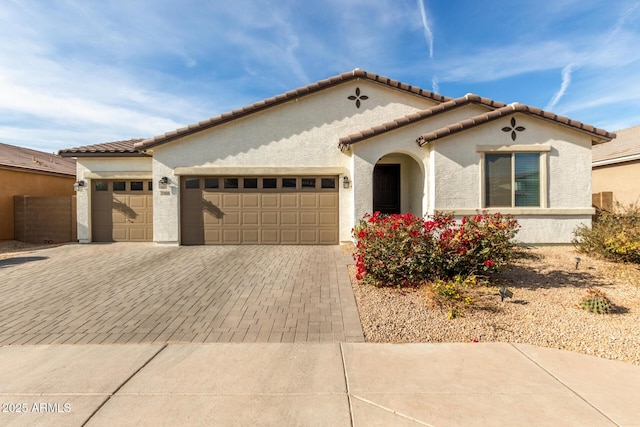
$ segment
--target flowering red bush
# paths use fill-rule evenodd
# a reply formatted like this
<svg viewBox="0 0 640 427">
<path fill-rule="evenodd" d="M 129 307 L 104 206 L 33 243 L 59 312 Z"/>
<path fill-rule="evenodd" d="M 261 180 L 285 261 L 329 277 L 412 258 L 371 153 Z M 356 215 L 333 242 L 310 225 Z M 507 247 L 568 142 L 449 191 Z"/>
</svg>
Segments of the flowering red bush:
<svg viewBox="0 0 640 427">
<path fill-rule="evenodd" d="M 357 278 L 379 286 L 392 286 L 415 285 L 430 279 L 441 278 L 451 278 L 457 275 L 467 276 L 480 271 L 487 272 L 497 271 L 507 265 L 513 255 L 515 245 L 514 238 L 520 226 L 513 217 L 496 214 L 481 213 L 475 216 L 465 217 L 459 222 L 455 221 L 452 215 L 438 213 L 424 220 L 409 213 L 405 214 L 382 215 L 377 212 L 372 215 L 366 214 L 359 222 L 352 232 L 357 240 L 355 257 L 357 269 Z"/>
</svg>

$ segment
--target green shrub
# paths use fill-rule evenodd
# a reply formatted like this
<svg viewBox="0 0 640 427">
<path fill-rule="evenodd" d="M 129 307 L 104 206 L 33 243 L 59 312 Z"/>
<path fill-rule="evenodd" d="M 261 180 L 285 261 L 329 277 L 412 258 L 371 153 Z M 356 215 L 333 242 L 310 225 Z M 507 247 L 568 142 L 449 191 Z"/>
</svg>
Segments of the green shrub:
<svg viewBox="0 0 640 427">
<path fill-rule="evenodd" d="M 575 229 L 573 242 L 579 252 L 600 256 L 613 261 L 640 263 L 640 208 L 636 205 L 625 206 L 618 204 L 614 212 L 600 211 L 590 227 L 582 225 Z"/>
<path fill-rule="evenodd" d="M 590 312 L 600 314 L 609 314 L 612 309 L 612 305 L 610 301 L 606 295 L 602 291 L 595 289 L 588 289 L 587 292 L 587 296 L 583 298 L 580 304 L 581 308 Z"/>
<path fill-rule="evenodd" d="M 358 279 L 379 286 L 392 286 L 417 285 L 429 280 L 451 278 L 458 276 L 466 277 L 479 272 L 492 272 L 500 270 L 513 258 L 515 250 L 514 238 L 519 228 L 516 220 L 510 216 L 483 213 L 473 216 L 465 217 L 459 222 L 455 221 L 452 216 L 438 213 L 424 220 L 409 213 L 405 214 L 382 215 L 377 212 L 372 215 L 366 214 L 358 223 L 354 229 L 354 235 L 357 240 L 355 256 Z"/>
</svg>

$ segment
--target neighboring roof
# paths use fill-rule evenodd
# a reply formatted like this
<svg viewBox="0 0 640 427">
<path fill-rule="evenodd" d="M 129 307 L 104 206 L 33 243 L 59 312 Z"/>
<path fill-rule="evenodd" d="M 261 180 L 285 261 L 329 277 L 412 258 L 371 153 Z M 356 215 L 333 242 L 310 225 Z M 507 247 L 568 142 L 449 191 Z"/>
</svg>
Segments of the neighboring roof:
<svg viewBox="0 0 640 427">
<path fill-rule="evenodd" d="M 59 152 L 60 156 L 65 157 L 91 157 L 97 154 L 101 155 L 114 156 L 118 157 L 123 156 L 144 156 L 144 154 L 139 152 L 133 145 L 144 140 L 140 138 L 98 144 L 78 147 L 61 150 Z"/>
<path fill-rule="evenodd" d="M 591 135 L 593 143 L 599 143 L 611 140 L 616 137 L 616 133 L 611 133 L 587 124 L 548 112 L 535 107 L 531 107 L 523 104 L 514 103 L 492 111 L 457 122 L 447 126 L 422 135 L 417 138 L 418 145 L 423 146 L 433 141 L 474 127 L 478 125 L 517 113 L 522 113 L 539 117 L 544 119 Z"/>
<path fill-rule="evenodd" d="M 634 127 L 623 129 L 616 132 L 617 138 L 613 141 L 594 147 L 592 154 L 592 165 L 597 166 L 618 163 L 640 159 L 640 125 Z"/>
<path fill-rule="evenodd" d="M 369 138 L 416 122 L 433 116 L 446 111 L 471 103 L 483 105 L 492 109 L 504 107 L 506 104 L 473 94 L 468 94 L 462 97 L 452 99 L 425 110 L 417 111 L 417 112 L 403 117 L 348 136 L 340 138 L 338 146 L 342 149 L 346 149 L 353 144 Z"/>
<path fill-rule="evenodd" d="M 204 130 L 263 110 L 349 81 L 356 79 L 364 79 L 408 92 L 438 102 L 444 102 L 450 100 L 451 98 L 404 83 L 358 69 L 332 77 L 255 103 L 208 119 L 152 138 L 146 139 L 135 144 L 136 149 L 145 150 L 163 144 L 190 134 L 196 133 Z"/>
<path fill-rule="evenodd" d="M 7 169 L 18 170 L 28 172 L 42 173 L 75 177 L 76 173 L 76 163 L 74 159 L 67 159 L 54 154 L 11 145 L 0 143 L 0 169 Z"/>
</svg>

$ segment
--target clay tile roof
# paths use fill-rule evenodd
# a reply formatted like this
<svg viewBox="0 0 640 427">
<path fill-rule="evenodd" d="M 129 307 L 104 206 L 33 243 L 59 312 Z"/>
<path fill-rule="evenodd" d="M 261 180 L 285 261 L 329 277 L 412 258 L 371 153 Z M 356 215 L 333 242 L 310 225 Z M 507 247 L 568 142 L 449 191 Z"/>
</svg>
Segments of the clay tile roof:
<svg viewBox="0 0 640 427">
<path fill-rule="evenodd" d="M 144 140 L 139 138 L 135 139 L 103 143 L 66 149 L 58 151 L 61 157 L 90 157 L 95 155 L 128 156 L 138 156 L 142 155 L 138 150 L 134 148 L 134 144 Z"/>
<path fill-rule="evenodd" d="M 494 110 L 450 125 L 419 136 L 416 140 L 420 146 L 424 146 L 430 142 L 470 128 L 484 123 L 508 116 L 517 112 L 535 116 L 587 133 L 591 135 L 594 143 L 599 143 L 611 140 L 616 137 L 616 134 L 578 121 L 533 107 L 522 104 L 514 103 Z"/>
<path fill-rule="evenodd" d="M 54 154 L 6 144 L 0 143 L 0 169 L 11 169 L 29 171 L 48 174 L 63 175 L 71 177 L 75 177 L 76 173 L 76 163 L 74 159 L 68 159 Z"/>
<path fill-rule="evenodd" d="M 450 110 L 471 103 L 485 106 L 492 109 L 507 106 L 504 103 L 473 94 L 464 95 L 466 96 L 448 100 L 430 108 L 416 112 L 387 123 L 340 138 L 338 146 L 343 150 L 349 147 L 350 145 L 391 130 L 399 128 Z"/>
<path fill-rule="evenodd" d="M 363 79 L 378 83 L 405 91 L 439 102 L 444 102 L 452 99 L 426 90 L 358 69 L 319 81 L 255 103 L 211 118 L 192 125 L 135 143 L 135 149 L 144 150 L 160 145 L 178 138 L 204 130 L 274 106 L 307 95 L 356 79 Z"/>
<path fill-rule="evenodd" d="M 616 139 L 610 142 L 598 145 L 593 148 L 592 159 L 594 166 L 601 164 L 610 164 L 633 160 L 637 157 L 640 157 L 640 125 L 634 127 L 623 129 L 616 132 Z"/>
</svg>

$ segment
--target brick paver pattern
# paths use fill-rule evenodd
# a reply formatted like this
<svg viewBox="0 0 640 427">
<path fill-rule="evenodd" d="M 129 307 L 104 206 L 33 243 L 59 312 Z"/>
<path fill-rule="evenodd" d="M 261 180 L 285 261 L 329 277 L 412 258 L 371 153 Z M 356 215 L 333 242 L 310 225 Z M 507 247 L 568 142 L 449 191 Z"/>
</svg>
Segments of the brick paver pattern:
<svg viewBox="0 0 640 427">
<path fill-rule="evenodd" d="M 112 244 L 68 245 L 25 253 L 0 261 L 0 344 L 195 342 L 363 342 L 364 338 L 347 270 L 349 259 L 338 246 L 170 246 L 147 243 L 116 243 Z"/>
</svg>

